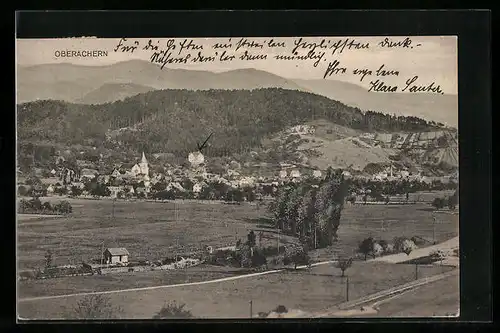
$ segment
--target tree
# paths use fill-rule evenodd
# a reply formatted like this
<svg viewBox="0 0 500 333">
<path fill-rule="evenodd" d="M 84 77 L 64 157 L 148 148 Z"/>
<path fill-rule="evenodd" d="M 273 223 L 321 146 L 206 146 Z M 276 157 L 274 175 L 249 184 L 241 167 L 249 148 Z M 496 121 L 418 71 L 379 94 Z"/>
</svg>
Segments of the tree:
<svg viewBox="0 0 500 333">
<path fill-rule="evenodd" d="M 312 188 L 307 190 L 303 197 L 299 207 L 298 206 L 297 226 L 299 237 L 306 240 L 306 243 L 316 249 L 316 240 L 314 236 L 317 230 L 316 209 L 315 203 L 316 201 L 316 188 Z"/>
<path fill-rule="evenodd" d="M 92 187 L 91 185 L 90 194 L 97 197 L 106 197 L 111 195 L 111 193 L 107 186 L 105 184 L 99 183 L 95 183 L 94 187 L 93 185 Z"/>
<path fill-rule="evenodd" d="M 254 247 L 256 244 L 256 236 L 253 230 L 252 230 L 248 233 L 247 238 L 247 244 L 252 247 Z"/>
<path fill-rule="evenodd" d="M 320 241 L 323 246 L 327 246 L 332 245 L 337 238 L 337 231 L 340 223 L 341 213 L 342 209 L 343 209 L 345 196 L 347 195 L 348 185 L 344 180 L 342 173 L 342 170 L 333 171 L 333 169 L 329 168 L 324 181 L 318 190 L 316 204 L 316 212 L 318 224 L 321 231 L 321 236 Z"/>
<path fill-rule="evenodd" d="M 53 208 L 56 211 L 63 214 L 67 214 L 72 213 L 72 208 L 71 204 L 67 201 L 64 200 L 55 205 Z"/>
<path fill-rule="evenodd" d="M 44 202 L 42 206 L 42 209 L 47 212 L 51 212 L 53 209 L 50 203 L 51 202 Z"/>
<path fill-rule="evenodd" d="M 183 180 L 182 178 L 181 186 L 188 191 L 192 191 L 193 190 L 194 182 L 189 178 L 184 178 Z"/>
<path fill-rule="evenodd" d="M 434 199 L 431 204 L 434 208 L 438 210 L 444 208 L 446 203 L 444 199 L 442 198 L 434 198 Z"/>
<path fill-rule="evenodd" d="M 79 187 L 75 186 L 72 186 L 71 189 L 71 194 L 74 196 L 79 196 L 81 195 L 83 191 Z"/>
<path fill-rule="evenodd" d="M 304 186 L 296 186 L 290 194 L 287 201 L 285 211 L 285 218 L 288 223 L 288 227 L 290 228 L 291 234 L 295 236 L 297 234 L 298 214 L 298 210 L 302 202 L 303 196 Z"/>
<path fill-rule="evenodd" d="M 341 269 L 342 275 L 340 276 L 344 277 L 345 273 L 345 272 L 348 268 L 352 266 L 353 259 L 351 258 L 345 259 L 347 258 L 342 258 L 335 262 L 335 267 Z"/>
<path fill-rule="evenodd" d="M 364 255 L 364 259 L 367 260 L 367 257 L 372 251 L 373 253 L 374 239 L 371 237 L 365 239 L 359 244 L 358 251 Z"/>
<path fill-rule="evenodd" d="M 52 263 L 53 257 L 52 252 L 49 250 L 48 250 L 45 255 L 45 267 L 48 268 L 52 267 Z"/>
<path fill-rule="evenodd" d="M 451 210 L 455 210 L 456 206 L 458 203 L 457 192 L 455 192 L 452 196 L 448 197 L 447 204 L 448 208 Z"/>
<path fill-rule="evenodd" d="M 72 313 L 68 315 L 72 319 L 117 319 L 122 312 L 122 310 L 120 307 L 115 307 L 111 302 L 109 297 L 99 294 L 92 294 L 83 297 L 77 304 L 74 308 Z"/>
<path fill-rule="evenodd" d="M 193 318 L 191 311 L 185 309 L 185 304 L 178 304 L 174 301 L 165 304 L 161 308 L 158 313 L 153 316 L 153 319 L 172 319 Z"/>
<path fill-rule="evenodd" d="M 29 193 L 26 187 L 22 185 L 21 184 L 18 188 L 18 195 L 21 196 L 27 196 Z"/>
<path fill-rule="evenodd" d="M 384 252 L 387 252 L 388 248 L 389 245 L 387 241 L 383 240 L 379 240 L 381 241 L 378 241 L 378 243 L 382 248 Z"/>
<path fill-rule="evenodd" d="M 42 203 L 38 197 L 32 199 L 28 201 L 30 208 L 36 212 L 40 211 L 42 208 Z"/>
<path fill-rule="evenodd" d="M 245 187 L 243 190 L 243 195 L 246 200 L 246 201 L 251 202 L 255 201 L 256 197 L 256 195 L 254 189 L 251 187 Z"/>
<path fill-rule="evenodd" d="M 310 258 L 305 247 L 304 246 L 292 245 L 294 246 L 289 246 L 285 248 L 285 253 L 283 263 L 286 265 L 293 263 L 294 267 L 294 269 L 296 269 L 298 265 L 308 265 L 311 259 Z"/>
<path fill-rule="evenodd" d="M 279 305 L 272 311 L 279 314 L 283 314 L 288 312 L 287 308 L 283 305 Z"/>
<path fill-rule="evenodd" d="M 233 188 L 229 190 L 226 195 L 226 201 L 235 202 L 241 202 L 244 200 L 244 196 L 242 191 L 239 189 L 235 189 Z"/>
<path fill-rule="evenodd" d="M 30 185 L 34 186 L 37 185 L 41 185 L 42 183 L 40 179 L 36 176 L 32 175 L 33 176 L 27 177 L 29 178 L 25 181 L 26 185 Z"/>
</svg>

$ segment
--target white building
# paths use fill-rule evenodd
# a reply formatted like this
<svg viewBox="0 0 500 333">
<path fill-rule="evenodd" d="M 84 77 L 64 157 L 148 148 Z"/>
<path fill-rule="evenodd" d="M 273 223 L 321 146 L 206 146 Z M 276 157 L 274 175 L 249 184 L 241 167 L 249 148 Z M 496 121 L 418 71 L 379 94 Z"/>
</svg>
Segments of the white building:
<svg viewBox="0 0 500 333">
<path fill-rule="evenodd" d="M 295 178 L 300 178 L 301 175 L 299 170 L 292 170 L 290 173 L 290 177 Z"/>
<path fill-rule="evenodd" d="M 238 183 L 240 187 L 250 186 L 254 186 L 255 182 L 255 178 L 253 177 L 244 177 L 238 181 L 240 182 Z"/>
<path fill-rule="evenodd" d="M 149 176 L 149 169 L 148 162 L 145 156 L 144 151 L 142 154 L 141 162 L 137 164 L 136 164 L 132 167 L 131 171 L 134 175 L 135 176 L 141 176 L 139 175 L 145 176 Z"/>
<path fill-rule="evenodd" d="M 51 194 L 54 193 L 54 189 L 55 190 L 53 185 L 52 184 L 48 186 L 47 189 L 47 193 Z"/>
<path fill-rule="evenodd" d="M 111 176 L 117 178 L 115 177 L 120 177 L 121 175 L 119 171 L 120 170 L 114 169 L 114 171 L 112 172 Z"/>
<path fill-rule="evenodd" d="M 313 177 L 318 178 L 319 178 L 323 175 L 322 174 L 320 170 L 314 170 L 313 173 Z"/>
<path fill-rule="evenodd" d="M 104 251 L 103 255 L 104 261 L 107 264 L 126 264 L 128 263 L 129 253 L 125 248 L 108 248 Z"/>
<path fill-rule="evenodd" d="M 197 183 L 193 185 L 193 193 L 200 193 L 203 188 L 203 186 L 206 184 L 202 182 L 198 183 Z"/>
<path fill-rule="evenodd" d="M 343 176 L 347 178 L 349 178 L 353 175 L 348 171 L 344 170 L 342 173 Z"/>
<path fill-rule="evenodd" d="M 123 190 L 123 187 L 119 186 L 108 186 L 108 188 L 110 191 L 110 196 L 113 198 L 117 198 L 119 192 Z"/>
</svg>

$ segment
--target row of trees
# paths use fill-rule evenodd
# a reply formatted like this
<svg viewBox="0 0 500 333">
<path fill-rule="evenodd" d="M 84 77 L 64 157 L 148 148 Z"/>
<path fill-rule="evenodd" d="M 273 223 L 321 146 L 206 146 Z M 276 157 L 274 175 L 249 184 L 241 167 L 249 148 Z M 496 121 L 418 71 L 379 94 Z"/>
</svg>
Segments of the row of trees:
<svg viewBox="0 0 500 333">
<path fill-rule="evenodd" d="M 458 192 L 456 191 L 455 190 L 454 194 L 448 197 L 444 197 L 442 198 L 438 197 L 433 200 L 431 204 L 435 209 L 444 209 L 442 208 L 447 207 L 451 210 L 455 210 L 456 206 L 458 203 Z"/>
<path fill-rule="evenodd" d="M 329 168 L 324 179 L 318 185 L 312 184 L 307 181 L 300 183 L 290 183 L 279 188 L 277 196 L 271 204 L 269 208 L 274 217 L 275 226 L 285 233 L 290 235 L 299 237 L 302 243 L 306 244 L 315 248 L 318 246 L 323 247 L 330 245 L 337 239 L 337 231 L 340 221 L 341 214 L 344 204 L 344 199 L 347 194 L 348 184 L 344 179 L 341 170 L 334 170 Z"/>
<path fill-rule="evenodd" d="M 252 187 L 234 188 L 224 183 L 218 182 L 209 182 L 203 186 L 199 193 L 195 193 L 191 190 L 184 190 L 184 191 L 174 188 L 168 189 L 170 190 L 165 189 L 153 192 L 152 198 L 161 200 L 188 199 L 196 198 L 202 200 L 222 200 L 230 202 L 244 202 L 242 201 L 252 202 L 257 199 L 256 189 Z"/>
<path fill-rule="evenodd" d="M 411 181 L 407 180 L 376 181 L 358 178 L 354 178 L 351 182 L 351 187 L 352 191 L 360 193 L 366 193 L 373 197 L 379 197 L 385 195 L 394 195 L 412 193 L 423 191 L 429 191 L 452 190 L 456 189 L 458 185 L 452 181 L 445 183 L 439 180 L 434 180 L 429 183 L 423 182 L 416 180 Z"/>
<path fill-rule="evenodd" d="M 376 240 L 371 237 L 365 239 L 359 244 L 358 248 L 358 252 L 364 256 L 365 261 L 370 254 L 374 258 L 379 255 L 406 252 L 414 250 L 417 247 L 416 242 L 417 242 L 416 238 L 409 239 L 405 237 L 395 237 L 392 243 L 390 243 L 384 240 Z"/>
<path fill-rule="evenodd" d="M 72 212 L 72 208 L 71 204 L 67 201 L 62 201 L 54 205 L 51 205 L 50 202 L 41 202 L 39 198 L 34 198 L 30 200 L 26 200 L 22 199 L 19 204 L 18 211 L 19 213 L 30 214 L 68 214 Z"/>
</svg>

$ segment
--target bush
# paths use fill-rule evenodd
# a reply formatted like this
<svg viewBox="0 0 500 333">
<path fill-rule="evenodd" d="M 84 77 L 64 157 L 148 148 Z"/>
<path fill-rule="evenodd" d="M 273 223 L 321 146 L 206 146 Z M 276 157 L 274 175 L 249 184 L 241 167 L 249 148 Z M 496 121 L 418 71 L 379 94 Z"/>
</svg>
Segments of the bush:
<svg viewBox="0 0 500 333">
<path fill-rule="evenodd" d="M 434 208 L 439 210 L 440 209 L 444 208 L 447 202 L 446 201 L 444 198 L 435 198 L 431 204 Z"/>
<path fill-rule="evenodd" d="M 285 248 L 285 252 L 283 260 L 283 264 L 286 265 L 293 264 L 295 269 L 296 269 L 298 265 L 307 265 L 309 264 L 311 260 L 304 247 L 295 245 L 296 246 L 286 246 Z"/>
<path fill-rule="evenodd" d="M 382 254 L 384 251 L 383 246 L 378 243 L 374 242 L 373 247 L 372 253 L 373 257 L 375 257 Z"/>
<path fill-rule="evenodd" d="M 21 196 L 27 196 L 29 193 L 28 189 L 24 186 L 22 185 L 18 187 L 18 195 Z"/>
<path fill-rule="evenodd" d="M 164 304 L 163 306 L 157 314 L 153 316 L 153 319 L 165 319 L 188 318 L 192 318 L 193 316 L 191 312 L 191 311 L 183 309 L 185 308 L 185 304 L 177 304 L 175 301 Z"/>
<path fill-rule="evenodd" d="M 71 313 L 66 315 L 71 319 L 113 319 L 118 318 L 122 310 L 120 307 L 114 307 L 109 298 L 103 295 L 99 294 L 95 294 L 93 295 L 88 295 L 83 297 L 83 299 L 78 302 L 76 306 Z"/>
<path fill-rule="evenodd" d="M 251 266 L 254 267 L 259 267 L 263 266 L 267 264 L 267 259 L 265 255 L 260 251 L 258 250 L 254 250 L 254 254 L 252 258 L 251 259 Z"/>
<path fill-rule="evenodd" d="M 283 313 L 288 313 L 288 312 L 287 308 L 283 305 L 278 305 L 277 308 L 276 308 L 272 311 L 280 314 Z"/>
<path fill-rule="evenodd" d="M 394 240 L 394 248 L 396 252 L 410 252 L 417 248 L 417 247 L 413 241 L 405 237 L 396 237 Z"/>
</svg>

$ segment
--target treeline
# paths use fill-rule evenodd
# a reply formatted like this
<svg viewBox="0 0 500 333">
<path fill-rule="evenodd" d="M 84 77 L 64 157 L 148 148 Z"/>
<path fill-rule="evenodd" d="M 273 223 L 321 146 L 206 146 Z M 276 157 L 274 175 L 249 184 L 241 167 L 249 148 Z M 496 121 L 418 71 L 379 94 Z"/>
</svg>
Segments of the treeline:
<svg viewBox="0 0 500 333">
<path fill-rule="evenodd" d="M 62 201 L 54 205 L 51 205 L 50 202 L 43 202 L 43 204 L 39 198 L 34 198 L 29 200 L 21 199 L 18 208 L 18 213 L 25 214 L 56 214 L 54 215 L 63 214 L 68 214 L 72 212 L 72 208 L 71 204 L 67 201 Z"/>
<path fill-rule="evenodd" d="M 299 237 L 302 243 L 314 248 L 329 246 L 337 239 L 337 230 L 339 226 L 341 214 L 349 187 L 348 182 L 344 180 L 341 170 L 334 170 L 329 168 L 324 179 L 318 184 L 308 181 L 304 181 L 300 183 L 291 183 L 279 188 L 278 193 L 269 208 L 273 216 L 276 227 L 288 234 Z"/>
<path fill-rule="evenodd" d="M 224 183 L 213 181 L 214 182 L 209 182 L 203 186 L 199 192 L 195 193 L 192 188 L 185 186 L 183 191 L 175 188 L 166 189 L 166 184 L 157 184 L 153 189 L 154 191 L 151 196 L 153 199 L 164 200 L 186 199 L 213 200 L 221 200 L 229 202 L 244 202 L 242 201 L 252 202 L 256 200 L 258 196 L 261 197 L 259 192 L 256 188 L 248 186 L 249 187 L 234 188 Z"/>
<path fill-rule="evenodd" d="M 435 198 L 431 204 L 435 209 L 443 209 L 444 207 L 448 207 L 448 209 L 453 210 L 455 210 L 456 206 L 458 203 L 458 191 L 455 190 L 454 194 L 448 197 L 439 198 Z"/>
<path fill-rule="evenodd" d="M 303 92 L 274 88 L 253 90 L 208 90 L 204 91 L 172 90 L 154 91 L 134 96 L 121 101 L 98 105 L 71 104 L 59 101 L 37 101 L 18 105 L 18 136 L 19 140 L 59 142 L 65 144 L 100 145 L 106 141 L 106 131 L 126 127 L 131 129 L 117 133 L 114 139 L 129 147 L 148 152 L 157 151 L 166 151 L 182 155 L 196 147 L 196 141 L 214 131 L 207 154 L 215 156 L 232 154 L 245 148 L 259 146 L 262 138 L 290 126 L 316 119 L 327 119 L 337 124 L 365 131 L 430 131 L 440 126 L 415 117 L 398 117 L 376 112 L 365 112 L 321 96 Z"/>
<path fill-rule="evenodd" d="M 386 195 L 396 195 L 412 193 L 423 191 L 431 191 L 454 190 L 458 187 L 458 184 L 452 181 L 445 183 L 439 180 L 434 180 L 428 183 L 416 180 L 408 181 L 410 180 L 375 181 L 357 178 L 353 178 L 350 183 L 350 188 L 352 192 L 370 194 L 368 195 L 374 198 L 379 199 Z"/>
</svg>

